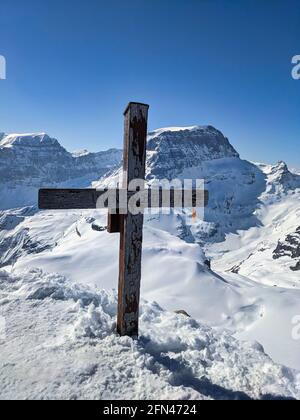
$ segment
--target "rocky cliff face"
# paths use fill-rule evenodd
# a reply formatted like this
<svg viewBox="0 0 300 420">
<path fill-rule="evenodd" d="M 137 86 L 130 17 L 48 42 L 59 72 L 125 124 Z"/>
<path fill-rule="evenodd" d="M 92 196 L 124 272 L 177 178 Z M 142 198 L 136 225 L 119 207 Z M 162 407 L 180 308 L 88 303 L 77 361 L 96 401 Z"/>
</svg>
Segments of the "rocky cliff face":
<svg viewBox="0 0 300 420">
<path fill-rule="evenodd" d="M 196 126 L 184 128 L 176 127 L 155 130 L 149 134 L 147 148 L 148 152 L 147 167 L 147 178 L 150 179 L 154 177 L 172 179 L 186 168 L 198 167 L 204 162 L 224 158 L 237 158 L 240 156 L 223 134 L 218 130 L 211 126 Z"/>
<path fill-rule="evenodd" d="M 294 233 L 287 235 L 283 240 L 279 240 L 276 248 L 273 253 L 273 259 L 277 259 L 286 257 L 296 262 L 289 268 L 293 271 L 300 271 L 300 225 Z"/>
<path fill-rule="evenodd" d="M 200 224 L 195 234 L 200 242 L 223 240 L 226 233 L 234 232 L 240 229 L 246 229 L 258 223 L 254 214 L 259 202 L 259 197 L 266 189 L 266 177 L 262 170 L 253 164 L 240 158 L 238 153 L 223 134 L 212 126 L 194 126 L 192 127 L 174 127 L 155 130 L 148 135 L 146 177 L 149 184 L 155 183 L 159 180 L 189 179 L 193 180 L 197 179 L 204 180 L 205 186 L 209 191 L 210 195 L 209 203 L 205 212 L 205 221 Z M 114 187 L 120 178 L 121 168 L 113 174 L 94 183 L 95 187 L 106 186 Z"/>
<path fill-rule="evenodd" d="M 21 135 L 13 134 L 0 136 L 0 208 L 5 208 L 14 207 L 36 203 L 37 189 L 48 186 L 60 186 L 88 187 L 92 181 L 119 164 L 122 156 L 122 151 L 114 149 L 97 153 L 71 154 L 62 147 L 57 140 L 43 133 L 41 134 L 29 134 Z"/>
<path fill-rule="evenodd" d="M 280 161 L 275 165 L 269 167 L 266 172 L 269 180 L 267 192 L 271 194 L 279 194 L 288 192 L 290 190 L 294 190 L 300 187 L 300 175 L 295 173 L 291 172 L 285 162 Z"/>
</svg>

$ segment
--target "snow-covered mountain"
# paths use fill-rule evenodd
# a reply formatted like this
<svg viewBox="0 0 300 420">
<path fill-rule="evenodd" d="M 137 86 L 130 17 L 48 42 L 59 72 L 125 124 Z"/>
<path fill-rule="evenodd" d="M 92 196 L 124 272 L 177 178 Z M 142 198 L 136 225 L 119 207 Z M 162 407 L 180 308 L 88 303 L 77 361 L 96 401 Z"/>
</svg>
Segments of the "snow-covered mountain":
<svg viewBox="0 0 300 420">
<path fill-rule="evenodd" d="M 212 242 L 224 240 L 226 234 L 241 229 L 247 229 L 259 223 L 254 213 L 259 203 L 259 197 L 266 190 L 267 178 L 263 170 L 254 164 L 240 158 L 238 153 L 221 132 L 210 126 L 196 126 L 185 128 L 175 127 L 156 130 L 148 135 L 146 179 L 150 185 L 160 180 L 166 179 L 170 181 L 174 179 L 203 179 L 210 194 L 209 204 L 205 212 L 205 222 L 198 226 L 197 232 L 193 229 L 200 243 Z M 120 168 L 111 174 L 92 184 L 96 187 L 107 186 L 115 186 L 122 177 L 120 176 L 122 169 Z"/>
<path fill-rule="evenodd" d="M 268 187 L 266 193 L 279 196 L 280 199 L 282 193 L 286 193 L 289 191 L 293 191 L 300 187 L 300 175 L 289 170 L 289 169 L 285 162 L 281 161 L 274 166 L 268 165 L 258 165 L 266 174 L 268 178 Z"/>
<path fill-rule="evenodd" d="M 170 180 L 175 178 L 183 173 L 185 169 L 201 166 L 204 161 L 209 161 L 224 158 L 239 158 L 238 154 L 223 134 L 212 126 L 195 126 L 186 128 L 174 127 L 159 129 L 149 133 L 147 148 L 148 152 L 147 169 L 147 180 L 156 177 L 161 179 L 165 178 Z"/>
<path fill-rule="evenodd" d="M 170 214 L 148 214 L 145 219 L 143 254 L 142 297 L 170 311 L 185 310 L 193 319 L 186 320 L 160 310 L 157 306 L 145 303 L 142 310 L 142 338 L 134 350 L 143 367 L 139 374 L 149 377 L 167 397 L 196 397 L 217 397 L 216 392 L 207 393 L 213 384 L 235 392 L 241 391 L 250 396 L 282 394 L 299 398 L 300 376 L 278 367 L 265 356 L 261 347 L 237 347 L 228 335 L 219 337 L 220 331 L 229 330 L 236 338 L 259 341 L 275 361 L 300 370 L 299 354 L 300 342 L 292 338 L 293 319 L 300 314 L 299 239 L 300 197 L 300 177 L 281 162 L 274 165 L 255 164 L 242 159 L 223 134 L 211 126 L 177 127 L 156 130 L 148 135 L 147 182 L 151 184 L 162 178 L 203 178 L 211 198 L 203 219 L 193 220 L 189 208 L 183 212 L 175 210 Z M 141 393 L 122 394 L 109 375 L 121 375 L 110 360 L 114 357 L 104 352 L 110 346 L 116 354 L 132 342 L 125 344 L 113 335 L 116 299 L 98 289 L 110 290 L 117 287 L 119 235 L 107 234 L 107 211 L 41 211 L 29 206 L 0 212 L 0 278 L 3 302 L 7 302 L 5 312 L 12 325 L 12 340 L 17 341 L 16 321 L 13 317 L 15 305 L 22 305 L 26 331 L 30 329 L 30 319 L 43 318 L 44 310 L 54 322 L 43 319 L 42 329 L 62 331 L 57 339 L 61 365 L 67 361 L 62 357 L 67 347 L 76 355 L 83 352 L 69 340 L 78 331 L 84 351 L 95 357 L 90 348 L 98 337 L 97 351 L 105 360 L 104 364 L 83 364 L 74 368 L 78 374 L 98 383 L 98 368 L 117 396 L 141 397 Z M 102 176 L 86 173 L 96 187 L 114 185 L 119 179 L 121 169 L 112 166 L 108 176 Z M 10 356 L 12 365 L 35 364 L 30 361 L 31 342 L 22 339 L 29 354 L 21 361 L 13 351 Z M 106 387 L 96 395 L 88 387 L 81 393 L 74 384 L 67 392 L 78 396 L 108 396 Z M 70 156 L 72 163 L 90 156 L 85 150 Z M 219 359 L 220 339 L 233 358 L 222 355 L 222 364 Z M 28 383 L 18 379 L 19 395 L 27 395 Z M 50 360 L 57 377 L 53 354 L 47 349 L 41 357 Z M 54 312 L 60 308 L 64 313 L 65 327 L 56 317 Z M 246 365 L 257 366 L 256 385 Z M 172 373 L 167 366 L 180 362 L 181 370 Z M 15 381 L 17 373 L 8 367 L 5 375 Z M 96 295 L 82 292 L 85 287 L 97 287 Z M 4 135 L 1 142 L 2 149 L 11 148 Z M 145 398 L 156 395 L 152 388 L 143 394 Z M 46 396 L 57 392 L 44 386 Z M 70 383 L 77 384 L 77 378 L 69 377 Z M 48 147 L 58 147 L 51 139 Z M 8 355 L 12 348 L 8 344 L 5 350 Z M 180 328 L 173 331 L 170 322 Z M 234 360 L 240 360 L 236 371 Z M 167 355 L 169 364 L 162 363 Z M 200 383 L 204 377 L 207 387 Z M 40 391 L 32 385 L 33 393 Z M 245 366 L 243 357 L 242 352 L 246 352 Z M 105 364 L 112 367 L 105 372 Z M 154 370 L 151 360 L 156 359 Z M 176 378 L 169 381 L 164 381 L 168 377 Z M 138 387 L 138 379 L 132 382 Z"/>
<path fill-rule="evenodd" d="M 112 149 L 104 152 L 92 153 L 71 154 L 62 147 L 57 140 L 48 136 L 47 134 L 42 133 L 40 134 L 13 134 L 7 135 L 1 134 L 0 139 L 0 208 L 4 209 L 7 208 L 25 206 L 31 204 L 35 204 L 37 199 L 37 190 L 42 187 L 68 186 L 87 187 L 95 179 L 102 176 L 106 172 L 119 164 L 123 154 L 120 150 Z"/>
</svg>

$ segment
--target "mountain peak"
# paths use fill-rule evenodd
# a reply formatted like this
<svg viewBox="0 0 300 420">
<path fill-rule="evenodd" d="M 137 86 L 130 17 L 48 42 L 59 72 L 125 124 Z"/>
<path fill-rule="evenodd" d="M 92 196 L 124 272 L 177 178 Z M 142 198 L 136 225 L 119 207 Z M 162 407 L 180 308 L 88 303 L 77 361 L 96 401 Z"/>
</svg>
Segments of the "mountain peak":
<svg viewBox="0 0 300 420">
<path fill-rule="evenodd" d="M 272 166 L 270 170 L 270 174 L 275 176 L 277 178 L 281 178 L 287 176 L 293 176 L 293 175 L 289 170 L 288 165 L 283 161 L 279 161 L 274 165 Z"/>
<path fill-rule="evenodd" d="M 300 175 L 297 174 L 290 171 L 287 164 L 283 161 L 279 161 L 278 163 L 272 166 L 270 165 L 265 165 L 263 169 L 266 174 L 268 178 L 268 186 L 269 186 L 267 190 L 269 193 L 278 194 L 289 191 L 290 190 L 294 190 L 300 188 Z"/>
<path fill-rule="evenodd" d="M 35 204 L 37 200 L 38 189 L 44 187 L 88 187 L 93 180 L 104 175 L 104 173 L 117 166 L 120 162 L 122 153 L 118 150 L 113 150 L 95 153 L 81 153 L 73 155 L 66 150 L 56 139 L 51 137 L 45 133 L 29 133 L 27 134 L 7 134 L 0 137 L 0 177 L 1 181 L 0 192 L 0 209 Z"/>
<path fill-rule="evenodd" d="M 230 143 L 228 139 L 218 130 L 210 125 L 201 126 L 197 125 L 188 127 L 170 127 L 157 129 L 149 133 L 147 146 L 148 154 L 148 172 L 155 176 L 171 178 L 180 174 L 184 168 L 199 167 L 204 161 L 208 161 L 225 158 L 239 158 L 239 154 Z"/>
<path fill-rule="evenodd" d="M 189 134 L 192 135 L 200 134 L 204 135 L 205 134 L 209 134 L 213 135 L 222 134 L 221 132 L 214 127 L 210 125 L 195 125 L 193 126 L 174 126 L 161 128 L 154 130 L 148 134 L 148 141 L 155 137 L 167 135 L 171 135 L 175 137 L 178 135 L 180 136 Z"/>
<path fill-rule="evenodd" d="M 80 150 L 76 150 L 72 152 L 72 156 L 75 157 L 80 157 L 89 155 L 91 153 L 86 149 L 82 149 Z"/>
<path fill-rule="evenodd" d="M 0 142 L 0 148 L 23 147 L 47 147 L 51 146 L 57 147 L 61 147 L 58 141 L 54 138 L 52 138 L 45 133 L 28 133 L 24 134 L 14 134 L 4 135 Z"/>
</svg>

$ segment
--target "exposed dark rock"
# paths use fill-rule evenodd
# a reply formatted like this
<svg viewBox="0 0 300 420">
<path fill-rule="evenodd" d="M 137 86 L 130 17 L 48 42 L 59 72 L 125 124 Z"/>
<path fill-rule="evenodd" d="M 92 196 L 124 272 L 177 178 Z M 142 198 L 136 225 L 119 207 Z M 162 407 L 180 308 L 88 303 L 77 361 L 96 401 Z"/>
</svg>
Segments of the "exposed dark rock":
<svg viewBox="0 0 300 420">
<path fill-rule="evenodd" d="M 238 153 L 229 142 L 227 138 L 218 130 L 211 126 L 196 126 L 189 129 L 176 130 L 166 129 L 158 130 L 149 134 L 149 138 L 147 146 L 148 156 L 148 178 L 155 177 L 172 179 L 174 171 L 178 172 L 185 167 L 190 167 L 199 166 L 203 161 L 223 158 L 228 157 L 239 157 Z"/>
<path fill-rule="evenodd" d="M 175 314 L 180 314 L 190 318 L 191 316 L 184 310 L 177 310 L 173 312 L 177 313 Z"/>
<path fill-rule="evenodd" d="M 296 229 L 295 233 L 287 235 L 285 239 L 279 241 L 277 246 L 273 253 L 273 259 L 278 259 L 283 257 L 287 257 L 298 260 L 295 266 L 290 267 L 292 271 L 296 271 L 300 270 L 300 226 Z"/>
<path fill-rule="evenodd" d="M 100 232 L 107 230 L 107 227 L 106 226 L 102 226 L 95 223 L 92 223 L 91 228 L 92 226 L 92 230 Z"/>
</svg>

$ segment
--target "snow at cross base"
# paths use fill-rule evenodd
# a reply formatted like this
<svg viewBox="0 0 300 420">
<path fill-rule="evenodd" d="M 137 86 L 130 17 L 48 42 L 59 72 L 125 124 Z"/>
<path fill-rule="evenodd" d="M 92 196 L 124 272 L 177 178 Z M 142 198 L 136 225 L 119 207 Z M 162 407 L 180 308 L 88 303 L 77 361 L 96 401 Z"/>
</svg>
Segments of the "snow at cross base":
<svg viewBox="0 0 300 420">
<path fill-rule="evenodd" d="M 204 179 L 211 198 L 202 218 L 193 221 L 190 209 L 164 214 L 148 213 L 145 217 L 142 271 L 141 335 L 138 341 L 117 337 L 115 330 L 119 235 L 106 233 L 107 212 L 99 210 L 71 211 L 38 211 L 36 204 L 39 187 L 92 187 L 114 186 L 119 177 L 122 151 L 114 149 L 97 153 L 80 152 L 69 153 L 54 139 L 45 134 L 0 134 L 0 329 L 0 398 L 106 398 L 235 399 L 284 397 L 300 399 L 300 174 L 280 162 L 272 166 L 243 160 L 221 132 L 210 126 L 185 127 L 175 127 L 156 130 L 148 135 L 147 168 L 147 182 L 152 185 L 158 179 Z M 190 317 L 173 312 L 179 310 L 187 312 Z"/>
</svg>

